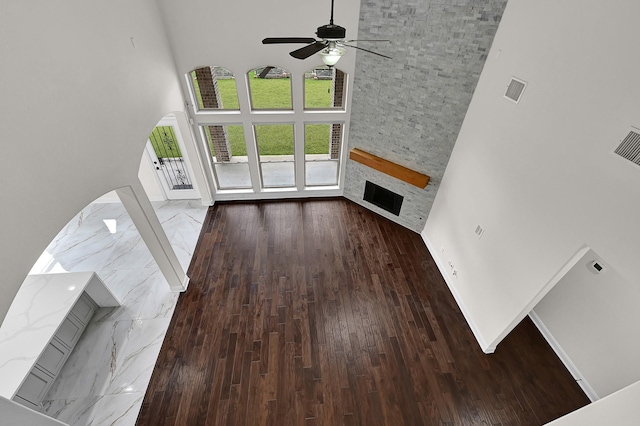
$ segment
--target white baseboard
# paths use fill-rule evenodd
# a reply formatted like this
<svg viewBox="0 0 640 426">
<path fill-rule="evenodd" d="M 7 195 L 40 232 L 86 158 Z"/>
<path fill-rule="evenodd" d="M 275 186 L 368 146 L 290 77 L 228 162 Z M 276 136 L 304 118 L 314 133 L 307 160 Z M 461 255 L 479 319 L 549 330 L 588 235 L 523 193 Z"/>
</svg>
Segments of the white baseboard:
<svg viewBox="0 0 640 426">
<path fill-rule="evenodd" d="M 479 345 L 485 354 L 490 354 L 496 351 L 496 346 L 489 346 L 481 335 L 477 326 L 471 318 L 465 305 L 454 284 L 453 279 L 445 265 L 438 255 L 437 252 L 430 242 L 423 230 L 420 234 L 436 264 L 448 287 L 460 309 L 466 321 L 473 333 Z"/>
<path fill-rule="evenodd" d="M 546 327 L 542 321 L 533 310 L 529 312 L 529 316 L 532 321 L 568 370 L 590 400 L 594 402 L 600 399 L 600 398 L 584 377 L 573 363 L 569 357 Z"/>
</svg>

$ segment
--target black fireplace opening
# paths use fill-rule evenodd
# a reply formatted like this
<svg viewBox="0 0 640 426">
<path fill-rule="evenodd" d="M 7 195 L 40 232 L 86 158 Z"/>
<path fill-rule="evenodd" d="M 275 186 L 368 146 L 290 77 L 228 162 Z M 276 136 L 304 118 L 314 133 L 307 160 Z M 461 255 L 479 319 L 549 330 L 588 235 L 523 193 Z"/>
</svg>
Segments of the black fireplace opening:
<svg viewBox="0 0 640 426">
<path fill-rule="evenodd" d="M 404 197 L 369 181 L 366 181 L 365 185 L 364 200 L 369 202 L 399 217 L 399 215 Z"/>
</svg>

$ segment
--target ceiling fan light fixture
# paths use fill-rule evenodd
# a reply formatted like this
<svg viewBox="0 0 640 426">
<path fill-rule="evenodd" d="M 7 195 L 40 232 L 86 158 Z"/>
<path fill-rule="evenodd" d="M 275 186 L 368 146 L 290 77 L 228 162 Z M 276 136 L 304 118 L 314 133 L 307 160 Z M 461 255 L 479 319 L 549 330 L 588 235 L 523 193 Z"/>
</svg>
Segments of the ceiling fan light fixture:
<svg viewBox="0 0 640 426">
<path fill-rule="evenodd" d="M 346 48 L 333 44 L 335 43 L 330 43 L 329 46 L 318 52 L 321 56 L 322 60 L 326 65 L 330 67 L 335 65 L 339 60 L 346 52 Z"/>
<path fill-rule="evenodd" d="M 334 8 L 334 0 L 331 0 L 331 12 L 329 24 L 318 27 L 316 34 L 319 39 L 303 37 L 272 37 L 263 39 L 261 44 L 280 44 L 299 43 L 307 45 L 288 53 L 294 58 L 303 60 L 319 53 L 325 65 L 332 68 L 346 52 L 345 46 L 360 50 L 390 59 L 390 57 L 367 49 L 345 43 L 346 32 L 345 28 L 334 24 L 333 16 Z M 390 40 L 360 40 L 371 42 L 387 42 Z M 346 42 L 354 42 L 359 40 L 346 40 Z"/>
</svg>

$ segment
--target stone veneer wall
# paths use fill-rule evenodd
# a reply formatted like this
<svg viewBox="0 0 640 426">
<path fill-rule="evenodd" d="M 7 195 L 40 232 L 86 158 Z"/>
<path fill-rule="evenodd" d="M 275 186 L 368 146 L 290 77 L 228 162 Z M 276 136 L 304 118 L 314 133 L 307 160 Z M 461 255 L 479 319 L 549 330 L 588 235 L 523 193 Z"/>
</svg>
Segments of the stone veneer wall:
<svg viewBox="0 0 640 426">
<path fill-rule="evenodd" d="M 344 196 L 419 233 L 423 228 L 478 80 L 506 4 L 506 0 L 465 0 L 412 2 L 405 0 L 390 3 L 382 0 L 363 0 L 361 7 L 358 39 L 390 39 L 391 43 L 372 43 L 360 42 L 359 46 L 394 57 L 390 60 L 366 52 L 350 50 L 348 54 L 358 54 L 354 82 L 348 150 L 356 147 L 430 176 L 431 180 L 425 189 L 421 189 L 349 160 L 346 167 Z M 363 201 L 364 188 L 366 179 L 401 195 L 405 198 L 398 217 Z"/>
</svg>

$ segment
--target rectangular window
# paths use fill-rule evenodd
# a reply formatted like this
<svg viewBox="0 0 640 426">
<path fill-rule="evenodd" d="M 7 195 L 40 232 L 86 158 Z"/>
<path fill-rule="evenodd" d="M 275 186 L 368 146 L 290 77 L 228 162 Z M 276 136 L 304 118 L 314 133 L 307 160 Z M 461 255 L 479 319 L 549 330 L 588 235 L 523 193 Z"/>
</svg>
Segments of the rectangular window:
<svg viewBox="0 0 640 426">
<path fill-rule="evenodd" d="M 275 124 L 273 125 L 254 125 L 262 181 L 263 188 L 284 187 L 295 187 L 294 137 L 293 124 Z"/>
<path fill-rule="evenodd" d="M 305 124 L 305 186 L 329 186 L 338 184 L 339 159 L 342 140 L 342 126 L 340 123 L 326 124 Z"/>
<path fill-rule="evenodd" d="M 249 170 L 248 160 L 243 128 L 242 125 L 212 125 L 202 127 L 208 143 L 214 165 L 214 171 L 217 183 L 219 189 L 252 188 Z"/>
</svg>

